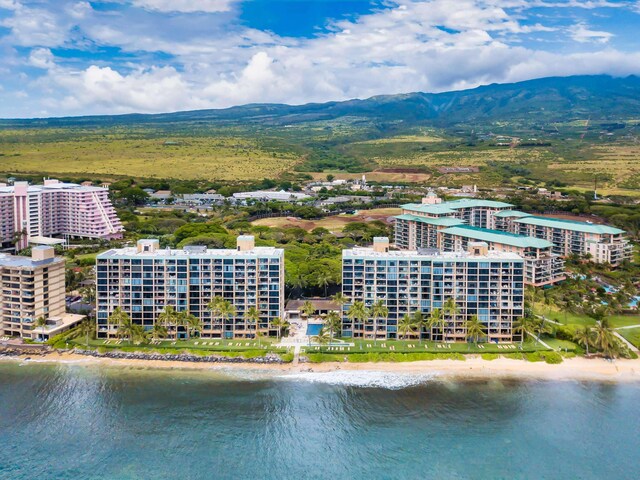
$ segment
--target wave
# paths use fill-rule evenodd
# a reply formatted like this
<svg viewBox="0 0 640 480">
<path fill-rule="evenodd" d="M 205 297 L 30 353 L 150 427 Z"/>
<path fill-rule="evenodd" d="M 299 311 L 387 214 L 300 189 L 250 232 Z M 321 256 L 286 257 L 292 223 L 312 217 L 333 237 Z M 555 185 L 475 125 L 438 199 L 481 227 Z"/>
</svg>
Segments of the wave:
<svg viewBox="0 0 640 480">
<path fill-rule="evenodd" d="M 340 386 L 347 386 L 367 388 L 382 388 L 386 389 L 397 390 L 424 384 L 436 379 L 438 372 L 434 372 L 418 374 L 409 374 L 362 370 L 358 371 L 346 371 L 316 372 L 307 372 L 288 374 L 277 377 L 282 380 L 297 381 L 305 381 L 313 383 L 319 383 Z"/>
</svg>

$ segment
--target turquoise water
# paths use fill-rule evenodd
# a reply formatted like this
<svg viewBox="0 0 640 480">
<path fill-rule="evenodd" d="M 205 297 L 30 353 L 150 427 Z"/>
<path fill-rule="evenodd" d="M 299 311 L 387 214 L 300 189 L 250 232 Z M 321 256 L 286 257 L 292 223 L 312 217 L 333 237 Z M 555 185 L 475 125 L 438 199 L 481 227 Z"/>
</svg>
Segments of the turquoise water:
<svg viewBox="0 0 640 480">
<path fill-rule="evenodd" d="M 319 334 L 323 326 L 323 324 L 319 324 L 309 323 L 307 326 L 307 330 L 306 334 L 310 336 L 315 336 Z"/>
<path fill-rule="evenodd" d="M 242 371 L 182 372 L 106 369 L 70 365 L 54 366 L 1 363 L 0 368 L 0 479 L 197 479 L 230 478 L 275 479 L 402 479 L 406 478 L 451 479 L 617 479 L 636 478 L 640 464 L 640 384 L 617 384 L 569 382 L 439 381 L 426 376 L 339 372 L 324 374 L 305 373 L 286 377 Z"/>
</svg>

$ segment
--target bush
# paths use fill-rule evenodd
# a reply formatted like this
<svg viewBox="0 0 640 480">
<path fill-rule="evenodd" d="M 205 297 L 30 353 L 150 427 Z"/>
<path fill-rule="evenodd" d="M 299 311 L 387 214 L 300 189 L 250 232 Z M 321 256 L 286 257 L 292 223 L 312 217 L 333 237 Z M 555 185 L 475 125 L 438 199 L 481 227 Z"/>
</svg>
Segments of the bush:
<svg viewBox="0 0 640 480">
<path fill-rule="evenodd" d="M 495 353 L 483 353 L 482 352 L 481 357 L 483 360 L 491 361 L 496 359 L 499 358 L 499 354 Z"/>
<path fill-rule="evenodd" d="M 550 352 L 543 352 L 541 356 L 545 359 L 543 360 L 548 364 L 559 364 L 563 362 L 563 357 L 557 352 L 554 351 Z"/>
<path fill-rule="evenodd" d="M 290 363 L 292 362 L 294 358 L 294 354 L 292 353 L 283 353 L 285 354 L 280 354 L 280 357 L 282 361 L 286 363 Z"/>
</svg>

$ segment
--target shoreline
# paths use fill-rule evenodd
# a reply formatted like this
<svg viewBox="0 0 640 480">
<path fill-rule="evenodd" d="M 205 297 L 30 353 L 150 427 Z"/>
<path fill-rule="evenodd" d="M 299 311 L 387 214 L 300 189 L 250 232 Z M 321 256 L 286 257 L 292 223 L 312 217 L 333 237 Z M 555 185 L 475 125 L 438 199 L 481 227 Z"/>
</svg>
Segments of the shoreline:
<svg viewBox="0 0 640 480">
<path fill-rule="evenodd" d="M 599 358 L 569 358 L 558 364 L 500 358 L 493 360 L 484 360 L 478 355 L 468 355 L 465 361 L 455 360 L 436 360 L 409 362 L 378 362 L 358 363 L 340 362 L 289 364 L 229 363 L 189 362 L 169 360 L 118 359 L 83 355 L 63 352 L 54 352 L 34 358 L 30 355 L 0 357 L 0 361 L 27 364 L 59 364 L 147 370 L 223 372 L 246 370 L 269 372 L 286 376 L 290 375 L 339 372 L 344 375 L 349 372 L 373 372 L 383 374 L 416 375 L 431 375 L 435 378 L 481 379 L 497 378 L 502 379 L 590 381 L 636 382 L 640 381 L 640 359 L 631 360 L 625 359 L 612 362 Z"/>
</svg>

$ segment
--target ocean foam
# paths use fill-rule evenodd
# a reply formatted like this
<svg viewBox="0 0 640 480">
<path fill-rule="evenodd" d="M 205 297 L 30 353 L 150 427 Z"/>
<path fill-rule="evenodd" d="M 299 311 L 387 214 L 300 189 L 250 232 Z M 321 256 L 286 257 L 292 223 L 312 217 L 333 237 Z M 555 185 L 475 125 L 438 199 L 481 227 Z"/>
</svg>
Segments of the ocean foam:
<svg viewBox="0 0 640 480">
<path fill-rule="evenodd" d="M 438 376 L 438 372 L 431 372 L 427 374 L 408 374 L 373 371 L 359 371 L 340 370 L 328 372 L 304 372 L 279 376 L 278 378 L 284 380 L 305 381 L 313 383 L 321 383 L 330 385 L 359 387 L 368 388 L 381 388 L 394 390 L 401 389 L 428 383 Z"/>
</svg>

